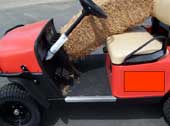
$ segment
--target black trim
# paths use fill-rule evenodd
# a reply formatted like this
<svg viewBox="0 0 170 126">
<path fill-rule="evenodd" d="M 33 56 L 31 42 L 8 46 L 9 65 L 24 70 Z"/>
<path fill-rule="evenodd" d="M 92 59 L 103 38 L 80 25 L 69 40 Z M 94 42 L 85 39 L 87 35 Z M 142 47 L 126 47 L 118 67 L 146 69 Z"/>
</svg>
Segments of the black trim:
<svg viewBox="0 0 170 126">
<path fill-rule="evenodd" d="M 22 73 L 15 73 L 11 74 L 10 72 L 10 74 L 6 73 L 0 73 L 0 77 L 17 77 L 21 76 Z"/>
<path fill-rule="evenodd" d="M 104 47 L 103 48 L 103 53 L 108 53 L 108 50 L 106 46 Z"/>
<path fill-rule="evenodd" d="M 168 27 L 168 42 L 170 42 L 170 27 Z"/>
<path fill-rule="evenodd" d="M 25 26 L 22 24 L 18 25 L 17 25 L 7 30 L 4 34 L 4 36 L 9 32 L 17 28 Z"/>
<path fill-rule="evenodd" d="M 118 98 L 116 102 L 117 103 L 129 103 L 134 104 L 139 103 L 137 104 L 143 103 L 141 104 L 146 103 L 150 103 L 148 104 L 153 103 L 158 103 L 163 101 L 161 100 L 165 97 L 163 96 L 155 96 L 153 97 L 147 97 L 133 98 Z"/>
<path fill-rule="evenodd" d="M 151 33 L 152 35 L 157 34 L 159 34 L 160 22 L 157 18 L 153 17 L 152 18 L 152 29 Z"/>
<path fill-rule="evenodd" d="M 48 82 L 49 87 L 52 87 L 53 90 L 50 91 L 52 92 L 57 95 L 55 96 L 58 97 L 58 96 L 62 97 L 62 95 L 61 91 L 60 91 L 58 86 L 57 85 L 54 81 L 54 79 L 49 75 L 49 71 L 48 73 L 43 62 L 44 59 L 41 59 L 40 55 L 38 53 L 38 45 L 41 40 L 42 35 L 43 37 L 44 31 L 48 26 L 50 24 L 52 24 L 54 27 L 53 19 L 50 19 L 47 24 L 46 24 L 41 32 L 37 38 L 36 42 L 35 43 L 34 49 L 35 55 L 40 66 L 43 72 L 44 77 L 45 77 Z M 45 48 L 47 48 L 46 52 L 46 54 L 51 45 L 48 45 L 50 46 Z M 57 33 L 56 31 L 56 35 L 59 39 L 59 34 L 61 33 Z M 55 26 L 54 29 L 55 31 Z"/>
<path fill-rule="evenodd" d="M 161 59 L 165 54 L 164 55 L 163 51 L 159 51 L 149 54 L 141 55 L 137 55 L 133 56 L 132 57 L 126 60 L 127 61 L 122 64 L 124 65 L 134 65 L 141 64 L 152 63 L 157 61 Z"/>
<path fill-rule="evenodd" d="M 24 78 L 30 80 L 34 80 L 35 78 L 35 76 L 40 76 L 44 74 L 40 73 L 33 73 L 27 72 L 23 72 L 21 73 L 15 73 L 11 74 L 10 72 L 10 74 L 6 73 L 0 73 L 0 77 L 6 77 L 10 78 L 13 77 Z"/>
</svg>

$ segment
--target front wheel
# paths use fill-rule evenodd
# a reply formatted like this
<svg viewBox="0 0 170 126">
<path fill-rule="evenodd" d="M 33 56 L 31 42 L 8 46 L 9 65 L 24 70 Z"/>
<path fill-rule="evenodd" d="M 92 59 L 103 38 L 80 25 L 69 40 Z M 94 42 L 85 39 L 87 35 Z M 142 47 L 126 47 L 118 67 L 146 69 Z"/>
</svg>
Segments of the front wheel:
<svg viewBox="0 0 170 126">
<path fill-rule="evenodd" d="M 40 112 L 38 106 L 34 101 L 28 94 L 27 92 L 17 85 L 15 84 L 9 84 L 0 89 L 0 111 L 2 119 L 7 123 L 16 126 L 39 126 L 40 122 Z"/>
</svg>

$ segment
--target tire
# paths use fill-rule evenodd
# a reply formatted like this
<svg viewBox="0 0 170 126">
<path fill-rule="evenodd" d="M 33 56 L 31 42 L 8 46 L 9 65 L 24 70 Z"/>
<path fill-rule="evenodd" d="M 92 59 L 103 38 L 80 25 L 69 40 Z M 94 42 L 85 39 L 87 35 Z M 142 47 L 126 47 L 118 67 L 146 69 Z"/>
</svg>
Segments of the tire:
<svg viewBox="0 0 170 126">
<path fill-rule="evenodd" d="M 170 126 L 170 97 L 164 102 L 163 107 L 163 114 L 166 121 Z"/>
<path fill-rule="evenodd" d="M 8 84 L 0 89 L 0 112 L 5 123 L 12 124 L 10 125 L 17 126 L 39 126 L 40 122 L 40 112 L 38 106 L 35 102 L 23 88 L 18 85 L 14 84 Z"/>
</svg>

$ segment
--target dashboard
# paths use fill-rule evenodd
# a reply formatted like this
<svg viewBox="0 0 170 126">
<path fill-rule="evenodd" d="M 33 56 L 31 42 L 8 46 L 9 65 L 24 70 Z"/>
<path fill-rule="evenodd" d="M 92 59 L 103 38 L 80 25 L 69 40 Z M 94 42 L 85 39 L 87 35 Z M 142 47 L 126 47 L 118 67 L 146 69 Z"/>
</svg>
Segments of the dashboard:
<svg viewBox="0 0 170 126">
<path fill-rule="evenodd" d="M 53 44 L 57 41 L 60 36 L 60 33 L 57 33 L 57 32 L 54 25 L 53 20 L 50 20 L 46 25 L 42 31 L 38 38 L 35 46 L 36 50 L 36 53 L 41 61 L 43 61 L 45 58 L 48 51 Z"/>
</svg>

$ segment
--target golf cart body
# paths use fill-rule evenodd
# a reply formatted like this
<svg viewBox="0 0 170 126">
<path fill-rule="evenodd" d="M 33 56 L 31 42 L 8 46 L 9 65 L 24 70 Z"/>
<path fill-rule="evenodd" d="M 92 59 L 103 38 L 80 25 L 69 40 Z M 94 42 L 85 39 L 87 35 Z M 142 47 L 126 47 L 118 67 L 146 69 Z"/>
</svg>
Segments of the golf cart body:
<svg viewBox="0 0 170 126">
<path fill-rule="evenodd" d="M 119 99 L 138 98 L 159 97 L 163 97 L 167 95 L 170 89 L 170 67 L 169 69 L 170 61 L 170 57 L 169 52 L 170 50 L 167 45 L 167 37 L 169 37 L 169 29 L 166 33 L 166 36 L 153 36 L 145 29 L 141 27 L 133 28 L 121 35 L 115 35 L 109 38 L 108 39 L 103 61 L 105 60 L 106 70 L 102 68 L 95 73 L 95 78 L 99 78 L 98 75 L 102 77 L 96 81 L 102 84 L 99 87 L 98 83 L 92 84 L 85 84 L 81 87 L 82 84 L 75 84 L 73 78 L 77 75 L 77 71 L 72 67 L 73 63 L 70 62 L 68 57 L 62 47 L 58 51 L 50 48 L 56 45 L 59 49 L 60 43 L 54 43 L 58 40 L 62 42 L 61 39 L 62 35 L 56 31 L 52 20 L 45 20 L 32 24 L 28 24 L 24 26 L 18 27 L 7 32 L 4 37 L 0 41 L 0 76 L 7 77 L 12 82 L 19 85 L 26 90 L 37 103 L 43 107 L 48 108 L 50 100 L 65 100 L 65 102 L 114 102 Z M 66 33 L 64 35 L 65 39 L 86 15 L 87 17 L 87 12 L 99 17 L 106 18 L 104 12 L 95 6 L 95 11 L 93 10 L 94 5 L 87 0 L 80 0 L 81 3 L 86 10 L 82 14 Z M 170 4 L 169 0 L 161 1 L 155 3 L 154 13 L 155 19 L 169 26 L 170 24 L 170 19 L 163 10 L 168 8 L 164 7 Z M 72 92 L 65 95 L 63 95 L 62 88 L 62 84 L 70 82 L 70 79 L 73 83 L 72 87 Z M 88 72 L 82 78 L 82 80 L 87 80 Z M 90 66 L 89 60 L 81 62 L 88 62 L 84 67 Z M 52 59 L 47 61 L 45 57 L 49 55 Z M 110 83 L 101 83 L 104 82 L 101 78 L 106 78 L 104 79 Z M 63 71 L 67 71 L 67 76 L 63 75 Z M 101 63 L 93 61 L 95 65 Z M 151 30 L 153 35 L 155 35 L 155 31 Z M 159 23 L 155 26 L 155 27 L 159 28 Z M 80 66 L 77 62 L 74 65 Z M 85 93 L 82 92 L 86 89 Z"/>
<path fill-rule="evenodd" d="M 16 82 L 16 77 L 22 77 L 23 74 L 29 72 L 32 76 L 32 82 L 41 83 L 41 78 L 36 81 L 33 79 L 38 77 L 40 78 L 46 76 L 53 82 L 54 75 L 55 71 L 59 66 L 57 64 L 61 63 L 61 59 L 57 55 L 52 61 L 45 63 L 43 60 L 45 57 L 48 50 L 55 40 L 59 38 L 55 37 L 60 35 L 56 32 L 52 20 L 46 20 L 33 24 L 29 24 L 22 27 L 17 28 L 7 33 L 1 40 L 1 61 L 0 65 L 1 71 L 1 76 L 9 76 L 12 81 L 13 78 Z M 170 70 L 167 68 L 170 62 L 170 58 L 168 49 L 164 46 L 163 42 L 159 45 L 157 42 L 158 49 L 153 47 L 154 52 L 150 54 L 145 55 L 145 60 L 143 57 L 145 63 L 141 62 L 135 62 L 127 64 L 123 62 L 118 63 L 119 57 L 114 57 L 114 48 L 109 50 L 112 46 L 117 48 L 116 45 L 113 46 L 112 40 L 108 40 L 108 44 L 107 44 L 109 53 L 106 54 L 106 65 L 108 78 L 110 85 L 112 96 L 116 96 L 118 98 L 131 98 L 150 97 L 154 97 L 163 96 L 169 91 L 170 87 L 170 82 L 166 76 Z M 51 92 L 48 98 L 56 98 L 57 95 L 51 95 Z M 153 56 L 156 52 L 162 52 L 157 57 Z M 31 76 L 26 74 L 25 77 L 26 81 Z M 45 89 L 48 89 L 44 92 L 49 92 L 49 89 L 47 87 L 51 87 L 48 84 L 45 85 L 48 85 Z M 123 34 L 118 36 L 123 38 L 120 40 L 126 39 Z M 139 76 L 148 79 L 140 80 Z M 20 46 L 10 46 L 15 42 L 15 44 Z M 145 42 L 151 39 L 145 38 Z M 146 62 L 147 57 L 151 61 Z M 146 34 L 147 31 L 140 32 Z M 111 60 L 111 56 L 113 56 L 114 60 Z M 151 50 L 154 45 L 154 41 L 151 48 Z M 116 49 L 115 53 L 120 50 Z M 136 32 L 132 33 L 136 36 Z M 55 81 L 52 85 L 56 85 Z M 37 84 L 38 87 L 42 84 Z M 28 38 L 25 42 L 25 38 Z M 155 76 L 159 76 L 156 79 Z M 154 58 L 152 61 L 152 56 Z M 56 90 L 55 93 L 52 94 L 56 94 Z M 41 89 L 40 87 L 37 88 Z"/>
<path fill-rule="evenodd" d="M 111 94 L 114 98 L 130 98 L 153 97 L 164 96 L 168 92 L 170 88 L 170 82 L 168 76 L 170 71 L 168 68 L 170 61 L 170 57 L 169 52 L 166 46 L 166 39 L 162 39 L 164 42 L 159 42 L 156 38 L 152 40 L 152 36 L 148 32 L 141 28 L 135 28 L 130 31 L 126 33 L 119 35 L 112 36 L 107 43 L 108 52 L 106 55 L 106 66 L 108 79 L 110 84 Z M 39 96 L 44 98 L 42 99 L 46 99 L 46 106 L 47 104 L 47 100 L 58 97 L 63 97 L 62 94 L 58 88 L 58 83 L 55 79 L 56 69 L 59 67 L 65 67 L 60 65 L 67 60 L 66 55 L 60 50 L 52 60 L 47 62 L 44 60 L 49 49 L 59 37 L 61 35 L 56 32 L 53 22 L 53 20 L 46 20 L 32 24 L 28 24 L 24 26 L 18 27 L 8 32 L 1 40 L 0 47 L 1 48 L 0 53 L 1 53 L 0 58 L 1 62 L 0 63 L 1 76 L 7 76 L 12 81 L 19 83 L 31 92 L 34 88 L 40 92 L 36 99 L 39 99 Z M 24 81 L 28 81 L 32 83 L 32 86 L 26 86 Z M 164 17 L 162 22 L 167 24 L 169 20 Z M 147 45 L 142 45 L 151 40 Z M 30 93 L 35 97 L 35 93 Z M 47 84 L 41 85 L 42 82 Z M 157 16 L 161 15 L 159 12 Z M 120 50 L 126 50 L 123 52 Z M 141 49 L 140 46 L 143 46 Z M 114 40 L 113 42 L 112 37 Z"/>
</svg>

